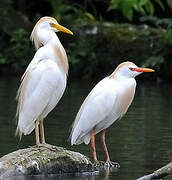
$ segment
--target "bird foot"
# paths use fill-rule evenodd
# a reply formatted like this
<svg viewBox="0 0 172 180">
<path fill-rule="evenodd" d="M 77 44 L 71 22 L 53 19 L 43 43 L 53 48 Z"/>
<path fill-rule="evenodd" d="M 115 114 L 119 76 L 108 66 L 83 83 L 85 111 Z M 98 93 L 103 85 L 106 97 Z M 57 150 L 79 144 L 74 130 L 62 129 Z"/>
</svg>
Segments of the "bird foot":
<svg viewBox="0 0 172 180">
<path fill-rule="evenodd" d="M 120 167 L 119 163 L 110 161 L 106 161 L 104 164 L 105 167 L 109 167 L 120 168 Z"/>
<path fill-rule="evenodd" d="M 59 148 L 53 145 L 45 143 L 42 143 L 37 146 L 39 147 L 44 147 L 53 151 L 57 151 L 61 148 Z"/>
<path fill-rule="evenodd" d="M 33 146 L 30 147 L 33 148 L 42 148 L 40 147 L 46 148 L 53 151 L 57 151 L 62 149 L 64 148 L 58 147 L 57 147 L 53 145 L 46 143 L 41 143 L 37 144 Z"/>
<path fill-rule="evenodd" d="M 96 167 L 103 167 L 104 166 L 104 162 L 102 161 L 97 161 L 99 160 L 95 161 L 93 165 Z"/>
<path fill-rule="evenodd" d="M 106 167 L 111 168 L 112 167 L 116 168 L 120 168 L 120 167 L 119 163 L 114 162 L 110 161 L 105 161 L 107 162 L 101 161 L 95 161 L 94 164 L 95 167 Z"/>
</svg>

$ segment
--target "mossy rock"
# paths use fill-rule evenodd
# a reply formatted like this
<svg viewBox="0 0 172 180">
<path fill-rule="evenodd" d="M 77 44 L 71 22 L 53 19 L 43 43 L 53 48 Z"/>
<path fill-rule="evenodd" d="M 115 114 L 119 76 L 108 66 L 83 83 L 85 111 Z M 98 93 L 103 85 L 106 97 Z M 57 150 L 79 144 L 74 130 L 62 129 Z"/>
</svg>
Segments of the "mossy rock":
<svg viewBox="0 0 172 180">
<path fill-rule="evenodd" d="M 24 175 L 30 175 L 45 174 L 43 173 L 50 174 L 56 174 L 71 173 L 75 173 L 90 172 L 95 171 L 95 167 L 92 164 L 88 157 L 85 156 L 77 152 L 70 151 L 60 147 L 56 147 L 56 151 L 41 147 L 42 148 L 36 148 L 30 147 L 32 148 L 21 149 L 14 152 L 8 154 L 0 158 L 0 179 L 2 179 L 13 176 Z"/>
</svg>

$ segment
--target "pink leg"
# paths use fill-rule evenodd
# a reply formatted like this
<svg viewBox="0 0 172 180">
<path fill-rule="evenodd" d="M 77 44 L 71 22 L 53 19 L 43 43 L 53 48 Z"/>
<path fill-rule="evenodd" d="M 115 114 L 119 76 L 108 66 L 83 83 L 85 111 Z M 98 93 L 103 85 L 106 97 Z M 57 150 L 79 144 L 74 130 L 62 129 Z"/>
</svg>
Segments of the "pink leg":
<svg viewBox="0 0 172 180">
<path fill-rule="evenodd" d="M 98 162 L 96 153 L 95 140 L 95 135 L 94 137 L 95 129 L 96 128 L 95 126 L 92 130 L 91 135 L 91 145 L 93 158 L 95 163 L 97 163 Z"/>
<path fill-rule="evenodd" d="M 110 162 L 110 159 L 107 147 L 105 141 L 105 137 L 106 129 L 105 129 L 101 131 L 101 140 L 105 154 L 106 158 L 106 162 Z"/>
<path fill-rule="evenodd" d="M 115 162 L 111 162 L 110 159 L 107 147 L 105 141 L 105 135 L 106 129 L 105 129 L 101 131 L 101 139 L 103 147 L 106 157 L 106 161 L 105 166 L 112 167 L 120 168 L 119 167 L 121 166 L 119 164 Z"/>
</svg>

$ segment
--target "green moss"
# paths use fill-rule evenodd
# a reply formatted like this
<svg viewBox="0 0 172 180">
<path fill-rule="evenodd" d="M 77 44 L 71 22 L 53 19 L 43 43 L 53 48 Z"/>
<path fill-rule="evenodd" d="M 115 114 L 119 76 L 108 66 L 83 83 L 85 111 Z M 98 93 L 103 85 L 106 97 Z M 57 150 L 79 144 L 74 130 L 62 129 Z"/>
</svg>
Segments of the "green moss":
<svg viewBox="0 0 172 180">
<path fill-rule="evenodd" d="M 112 41 L 117 41 L 115 40 L 122 41 L 126 41 L 128 42 L 133 40 L 133 38 L 134 40 L 136 36 L 136 32 L 135 28 L 131 27 L 133 26 L 128 26 L 126 25 L 122 26 L 118 24 L 113 25 L 110 29 L 109 27 L 108 29 L 104 31 L 104 35 L 105 33 L 109 38 Z"/>
<path fill-rule="evenodd" d="M 71 172 L 75 173 L 77 172 L 92 171 L 94 170 L 93 166 L 89 159 L 85 156 L 79 153 L 71 151 L 62 148 L 58 149 L 60 150 L 54 151 L 44 148 L 26 148 L 28 149 L 23 149 L 7 155 L 1 158 L 0 159 L 0 163 L 4 165 L 0 168 L 0 173 L 1 171 L 0 177 L 4 176 L 4 174 L 9 176 L 14 175 L 22 174 L 24 175 L 29 174 L 33 175 L 36 174 L 40 174 L 44 172 L 51 173 L 71 173 Z"/>
</svg>

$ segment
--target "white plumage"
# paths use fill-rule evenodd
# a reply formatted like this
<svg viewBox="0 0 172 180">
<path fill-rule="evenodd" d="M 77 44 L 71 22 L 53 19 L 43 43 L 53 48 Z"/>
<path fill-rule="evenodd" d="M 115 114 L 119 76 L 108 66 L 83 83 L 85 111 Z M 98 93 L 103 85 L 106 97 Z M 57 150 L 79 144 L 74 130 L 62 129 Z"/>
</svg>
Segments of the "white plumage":
<svg viewBox="0 0 172 180">
<path fill-rule="evenodd" d="M 138 75 L 143 72 L 153 72 L 153 70 L 146 68 L 139 68 L 133 63 L 129 62 L 125 62 L 120 64 L 110 76 L 105 78 L 98 83 L 92 90 L 87 97 L 83 103 L 76 117 L 74 122 L 73 127 L 71 134 L 71 144 L 79 144 L 83 143 L 88 144 L 91 138 L 91 143 L 93 154 L 94 161 L 97 162 L 96 151 L 95 153 L 94 135 L 102 131 L 102 136 L 101 138 L 104 148 L 106 156 L 106 161 L 111 165 L 109 156 L 105 142 L 105 129 L 109 127 L 113 122 L 120 118 L 125 114 L 131 103 L 134 97 L 135 92 L 136 82 L 134 77 Z"/>
<path fill-rule="evenodd" d="M 26 74 L 23 80 L 23 82 L 27 81 L 27 85 L 26 85 L 22 87 L 21 85 L 21 90 L 24 91 L 23 102 L 22 106 L 20 110 L 18 125 L 19 130 L 25 135 L 30 134 L 34 128 L 35 122 L 38 119 L 44 119 L 47 115 L 55 106 L 58 102 L 62 96 L 66 86 L 66 75 L 61 73 L 61 72 L 56 63 L 49 59 L 45 60 L 45 59 L 37 62 L 37 64 L 32 67 Z"/>
<path fill-rule="evenodd" d="M 31 38 L 34 42 L 36 49 L 38 49 L 33 59 L 30 63 L 22 77 L 22 81 L 18 91 L 18 97 L 17 95 L 18 102 L 18 106 L 17 110 L 18 120 L 17 133 L 26 135 L 30 134 L 35 127 L 36 133 L 36 143 L 38 146 L 45 144 L 43 122 L 43 120 L 48 114 L 56 105 L 59 101 L 63 94 L 66 87 L 66 82 L 68 70 L 68 63 L 66 53 L 63 47 L 55 33 L 59 30 L 72 34 L 69 30 L 59 25 L 55 19 L 50 17 L 42 17 L 37 23 L 32 31 Z M 39 131 L 38 126 L 40 122 L 40 128 L 41 138 L 42 144 L 40 144 L 39 139 Z"/>
</svg>

